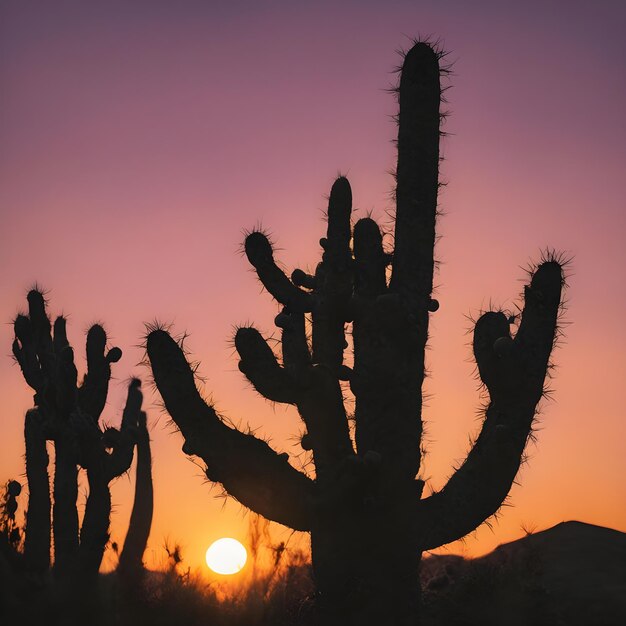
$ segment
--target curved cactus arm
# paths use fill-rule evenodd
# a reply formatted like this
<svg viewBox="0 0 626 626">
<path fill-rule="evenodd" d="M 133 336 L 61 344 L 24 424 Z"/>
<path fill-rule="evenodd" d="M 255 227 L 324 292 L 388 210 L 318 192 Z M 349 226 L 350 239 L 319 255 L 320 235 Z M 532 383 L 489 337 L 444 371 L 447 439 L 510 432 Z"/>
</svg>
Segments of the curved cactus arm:
<svg viewBox="0 0 626 626">
<path fill-rule="evenodd" d="M 29 492 L 24 551 L 27 570 L 43 575 L 48 570 L 50 562 L 51 532 L 51 502 L 48 469 L 49 458 L 46 448 L 46 426 L 38 409 L 31 409 L 27 412 L 25 420 L 26 474 Z"/>
<path fill-rule="evenodd" d="M 277 301 L 291 310 L 301 312 L 310 312 L 313 304 L 311 295 L 297 287 L 284 273 L 278 266 L 274 260 L 272 246 L 268 239 L 262 232 L 254 231 L 246 237 L 244 248 L 247 258 L 255 269 L 259 278 L 266 289 Z"/>
<path fill-rule="evenodd" d="M 234 341 L 236 349 L 240 356 L 239 369 L 244 374 L 259 393 L 269 400 L 289 404 L 296 404 L 298 396 L 298 389 L 294 380 L 284 367 L 280 366 L 272 350 L 266 341 L 257 330 L 251 327 L 242 327 L 237 330 Z"/>
<path fill-rule="evenodd" d="M 107 335 L 103 328 L 98 324 L 94 324 L 88 331 L 86 340 L 87 372 L 78 391 L 78 402 L 82 411 L 97 423 L 105 406 L 111 374 L 111 363 L 118 362 L 122 355 L 121 350 L 116 347 L 106 352 Z"/>
<path fill-rule="evenodd" d="M 269 400 L 295 404 L 307 427 L 314 454 L 318 480 L 326 470 L 335 466 L 347 455 L 353 453 L 346 421 L 346 416 L 341 389 L 336 377 L 324 366 L 310 366 L 305 370 L 295 371 L 293 376 L 287 369 L 280 366 L 268 344 L 254 328 L 241 328 L 236 332 L 235 345 L 241 357 L 239 367 L 254 386 L 256 390 Z"/>
<path fill-rule="evenodd" d="M 344 177 L 339 177 L 333 184 L 329 197 L 327 235 L 320 243 L 324 249 L 322 261 L 317 268 L 315 277 L 314 304 L 312 312 L 312 342 L 313 362 L 324 364 L 336 370 L 343 362 L 343 354 L 345 347 L 345 323 L 351 320 L 351 300 L 353 284 L 352 254 L 350 248 L 351 231 L 350 220 L 352 205 L 352 193 L 348 180 Z"/>
<path fill-rule="evenodd" d="M 132 379 L 129 384 L 126 404 L 123 412 L 121 425 L 119 430 L 109 428 L 111 450 L 111 454 L 104 454 L 104 469 L 107 483 L 129 470 L 132 463 L 133 453 L 137 438 L 139 423 L 141 419 L 143 396 L 140 389 L 141 383 L 139 379 Z"/>
<path fill-rule="evenodd" d="M 143 564 L 143 557 L 149 538 L 153 514 L 153 485 L 151 467 L 151 458 L 150 439 L 147 424 L 147 417 L 145 412 L 141 411 L 139 415 L 137 442 L 137 458 L 135 492 L 133 506 L 128 529 L 120 557 L 118 570 L 124 574 L 134 574 L 142 570 Z"/>
<path fill-rule="evenodd" d="M 441 93 L 439 59 L 438 53 L 425 43 L 418 43 L 406 54 L 402 68 L 399 88 L 398 147 L 397 171 L 395 244 L 393 270 L 390 286 L 391 291 L 405 295 L 419 307 L 426 307 L 433 285 L 435 226 L 438 190 L 440 105 Z"/>
<path fill-rule="evenodd" d="M 89 432 L 83 435 L 82 447 L 83 463 L 87 470 L 89 489 L 84 518 L 80 534 L 79 563 L 82 572 L 86 575 L 92 576 L 97 574 L 109 536 L 111 501 L 109 482 L 127 471 L 131 466 L 141 414 L 142 397 L 139 380 L 133 378 L 129 385 L 127 399 L 120 429 L 109 428 L 103 435 L 90 416 L 83 417 L 90 422 L 85 428 L 89 428 Z M 112 451 L 109 455 L 104 447 L 111 447 Z"/>
<path fill-rule="evenodd" d="M 541 398 L 550 355 L 557 331 L 557 319 L 560 307 L 563 276 L 560 264 L 555 261 L 549 261 L 540 265 L 525 290 L 525 305 L 519 330 L 514 339 L 510 337 L 508 319 L 501 313 L 487 312 L 477 322 L 474 334 L 474 352 L 480 375 L 490 394 L 490 402 L 480 434 L 464 462 L 440 492 L 422 500 L 418 507 L 418 524 L 423 541 L 422 548 L 429 549 L 457 540 L 472 531 L 499 508 L 505 499 L 519 468 L 524 448 L 530 434 L 537 404 Z"/>
<path fill-rule="evenodd" d="M 33 337 L 31 323 L 28 317 L 22 315 L 18 315 L 15 320 L 14 324 L 15 338 L 12 348 L 14 356 L 20 367 L 25 380 L 30 387 L 38 394 L 43 388 L 44 378 L 38 358 Z"/>
<path fill-rule="evenodd" d="M 201 457 L 207 465 L 206 474 L 210 480 L 222 483 L 227 492 L 249 508 L 265 517 L 298 530 L 309 530 L 312 522 L 312 511 L 316 489 L 313 481 L 289 465 L 287 454 L 278 454 L 265 442 L 249 434 L 245 434 L 227 426 L 218 416 L 213 408 L 205 403 L 196 387 L 193 372 L 178 344 L 164 330 L 154 330 L 147 337 L 147 350 L 155 381 L 167 410 L 185 438 L 184 452 Z"/>
</svg>

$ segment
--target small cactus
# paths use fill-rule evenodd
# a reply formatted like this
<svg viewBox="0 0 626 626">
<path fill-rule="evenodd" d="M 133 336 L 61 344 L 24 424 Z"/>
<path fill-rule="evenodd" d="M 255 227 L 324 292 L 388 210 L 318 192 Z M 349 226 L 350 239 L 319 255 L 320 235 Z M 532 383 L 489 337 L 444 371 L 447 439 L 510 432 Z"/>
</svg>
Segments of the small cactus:
<svg viewBox="0 0 626 626">
<path fill-rule="evenodd" d="M 532 273 L 517 334 L 511 337 L 509 320 L 502 312 L 487 312 L 475 323 L 473 347 L 479 373 L 491 397 L 480 433 L 466 459 L 441 491 L 422 498 L 424 482 L 416 478 L 421 465 L 422 388 L 429 317 L 440 305 L 432 298 L 437 207 L 441 98 L 439 54 L 426 43 L 417 43 L 405 56 L 398 89 L 399 115 L 395 234 L 394 254 L 384 252 L 380 227 L 370 218 L 359 219 L 351 228 L 352 193 L 347 178 L 339 177 L 332 186 L 329 199 L 327 235 L 320 240 L 322 259 L 312 277 L 297 269 L 288 279 L 275 261 L 272 245 L 260 231 L 246 237 L 245 252 L 265 288 L 283 307 L 275 322 L 282 332 L 282 359 L 278 358 L 257 330 L 241 327 L 234 336 L 242 371 L 259 393 L 271 401 L 295 404 L 307 430 L 301 446 L 314 452 L 315 479 L 305 476 L 262 441 L 229 427 L 200 395 L 184 352 L 165 330 L 156 329 L 147 336 L 147 350 L 156 383 L 168 411 L 186 440 L 184 449 L 205 459 L 208 479 L 221 482 L 226 491 L 255 512 L 287 526 L 310 532 L 313 566 L 324 624 L 405 626 L 418 624 L 419 586 L 418 569 L 422 552 L 464 537 L 500 508 L 517 473 L 540 398 L 556 333 L 564 274 L 558 257 L 548 258 Z M 351 439 L 340 380 L 348 380 L 355 402 L 355 441 Z M 353 369 L 343 365 L 347 324 L 352 324 Z M 310 342 L 305 316 L 310 316 Z"/>
</svg>

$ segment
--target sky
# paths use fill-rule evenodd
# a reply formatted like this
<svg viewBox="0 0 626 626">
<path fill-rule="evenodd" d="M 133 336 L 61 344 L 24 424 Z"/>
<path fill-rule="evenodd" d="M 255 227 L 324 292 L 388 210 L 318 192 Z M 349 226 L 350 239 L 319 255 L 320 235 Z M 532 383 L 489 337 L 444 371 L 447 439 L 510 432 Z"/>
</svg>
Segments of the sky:
<svg viewBox="0 0 626 626">
<path fill-rule="evenodd" d="M 521 527 L 543 529 L 570 518 L 626 531 L 626 423 L 622 388 L 626 375 L 626 246 L 625 39 L 626 6 L 621 2 L 463 2 L 459 1 L 219 2 L 143 0 L 65 1 L 1 0 L 0 5 L 0 294 L 0 482 L 24 475 L 23 417 L 33 398 L 11 358 L 12 318 L 25 307 L 27 290 L 36 283 L 47 289 L 51 314 L 69 313 L 69 336 L 84 374 L 84 335 L 90 324 L 101 320 L 125 356 L 116 364 L 104 421 L 119 423 L 129 376 L 143 378 L 153 446 L 156 513 L 146 561 L 153 566 L 163 559 L 165 539 L 181 543 L 187 564 L 199 567 L 208 544 L 223 535 L 244 539 L 248 522 L 243 508 L 207 483 L 200 468 L 181 453 L 182 442 L 149 386 L 150 370 L 141 364 L 144 323 L 157 319 L 184 333 L 205 381 L 203 390 L 232 421 L 250 425 L 299 466 L 301 423 L 294 409 L 271 405 L 258 396 L 239 372 L 231 343 L 234 325 L 251 322 L 270 335 L 277 306 L 261 288 L 240 252 L 244 230 L 260 224 L 271 231 L 286 269 L 313 267 L 319 258 L 326 196 L 337 173 L 349 176 L 357 217 L 371 214 L 390 226 L 395 101 L 386 89 L 395 83 L 400 50 L 422 35 L 439 41 L 451 63 L 441 177 L 447 184 L 440 197 L 437 288 L 441 309 L 433 316 L 427 361 L 426 452 L 422 473 L 430 490 L 439 488 L 468 450 L 468 438 L 477 432 L 480 397 L 469 346 L 469 319 L 491 304 L 515 308 L 527 267 L 549 246 L 571 256 L 565 336 L 554 355 L 553 399 L 541 405 L 539 433 L 499 520 L 445 550 L 473 557 L 524 534 Z M 123 541 L 132 503 L 133 472 L 113 483 L 112 541 Z M 274 524 L 278 540 L 302 541 Z M 104 567 L 115 562 L 109 550 Z"/>
</svg>

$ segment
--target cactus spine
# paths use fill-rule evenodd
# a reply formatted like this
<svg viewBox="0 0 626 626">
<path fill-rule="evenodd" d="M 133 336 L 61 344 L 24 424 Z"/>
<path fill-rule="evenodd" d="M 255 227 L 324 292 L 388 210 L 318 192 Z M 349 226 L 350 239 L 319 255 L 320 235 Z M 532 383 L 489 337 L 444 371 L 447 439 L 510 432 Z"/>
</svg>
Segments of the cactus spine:
<svg viewBox="0 0 626 626">
<path fill-rule="evenodd" d="M 208 478 L 222 483 L 226 491 L 257 513 L 290 527 L 310 532 L 314 570 L 324 624 L 417 624 L 419 593 L 418 569 L 422 551 L 459 539 L 477 527 L 502 505 L 517 472 L 543 386 L 556 331 L 564 273 L 557 258 L 547 259 L 538 266 L 525 290 L 525 302 L 518 331 L 512 338 L 508 320 L 503 313 L 487 312 L 475 323 L 473 347 L 479 373 L 491 396 L 482 429 L 466 460 L 440 492 L 422 498 L 423 482 L 415 479 L 420 467 L 422 388 L 429 316 L 439 305 L 432 297 L 438 181 L 441 94 L 439 56 L 428 44 L 418 42 L 405 56 L 400 78 L 395 240 L 393 256 L 384 251 L 379 226 L 369 218 L 359 220 L 351 230 L 351 188 L 345 177 L 336 180 L 329 196 L 327 236 L 320 241 L 324 253 L 313 277 L 297 269 L 289 279 L 275 263 L 272 245 L 262 233 L 254 232 L 246 238 L 245 251 L 267 291 L 284 307 L 275 322 L 282 329 L 282 361 L 254 328 L 240 328 L 234 338 L 242 372 L 262 395 L 271 400 L 295 405 L 307 429 L 301 445 L 314 453 L 315 480 L 299 472 L 261 440 L 228 427 L 198 393 L 193 372 L 176 342 L 162 328 L 151 331 L 146 341 L 155 381 L 166 407 L 185 439 L 183 450 L 206 461 Z M 339 380 L 348 380 L 355 399 L 355 442 L 351 439 Z M 354 368 L 344 365 L 345 327 L 352 322 Z M 312 340 L 307 339 L 305 316 L 311 314 Z M 387 265 L 393 266 L 388 282 Z"/>
<path fill-rule="evenodd" d="M 35 288 L 28 293 L 28 315 L 18 315 L 14 323 L 16 337 L 13 346 L 13 352 L 26 381 L 35 391 L 35 408 L 28 411 L 25 422 L 26 462 L 29 496 L 25 544 L 25 562 L 30 571 L 40 574 L 47 572 L 50 556 L 51 520 L 54 539 L 54 567 L 56 574 L 62 577 L 78 575 L 83 581 L 94 580 L 98 572 L 108 538 L 111 504 L 109 483 L 130 468 L 137 437 L 142 438 L 142 446 L 148 446 L 145 413 L 141 412 L 142 397 L 139 380 L 131 380 L 120 429 L 111 428 L 101 429 L 99 419 L 105 406 L 112 365 L 123 356 L 119 347 L 106 351 L 107 338 L 104 329 L 96 324 L 89 329 L 86 342 L 87 371 L 82 384 L 78 385 L 73 350 L 67 339 L 65 318 L 57 317 L 53 329 L 48 317 L 43 294 Z M 79 465 L 86 470 L 89 488 L 84 517 L 80 529 L 77 507 Z M 54 442 L 55 456 L 52 515 L 46 444 L 47 439 Z M 148 478 L 142 479 L 142 488 L 151 475 L 148 469 Z M 152 488 L 150 484 L 150 507 L 152 500 Z"/>
</svg>

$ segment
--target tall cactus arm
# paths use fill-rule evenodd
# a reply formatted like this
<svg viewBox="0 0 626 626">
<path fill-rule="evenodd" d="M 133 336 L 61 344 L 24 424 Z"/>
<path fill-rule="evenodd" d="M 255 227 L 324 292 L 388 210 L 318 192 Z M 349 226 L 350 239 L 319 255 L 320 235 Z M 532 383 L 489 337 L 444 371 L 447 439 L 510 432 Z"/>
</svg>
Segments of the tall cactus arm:
<svg viewBox="0 0 626 626">
<path fill-rule="evenodd" d="M 79 563 L 81 570 L 85 575 L 92 576 L 97 574 L 102 560 L 104 549 L 109 537 L 111 502 L 109 482 L 130 469 L 141 416 L 142 397 L 139 380 L 133 378 L 129 385 L 127 399 L 120 429 L 109 428 L 103 433 L 91 422 L 92 430 L 83 442 L 84 465 L 87 470 L 89 492 L 80 536 Z M 112 450 L 110 454 L 106 452 L 105 447 Z"/>
<path fill-rule="evenodd" d="M 256 231 L 246 237 L 244 249 L 248 259 L 255 269 L 259 278 L 266 289 L 277 301 L 291 310 L 301 312 L 310 312 L 313 304 L 312 296 L 298 287 L 288 278 L 275 262 L 271 243 L 263 233 Z"/>
<path fill-rule="evenodd" d="M 355 281 L 355 287 L 354 291 L 358 302 L 363 300 L 371 299 L 383 294 L 387 289 L 385 272 L 388 261 L 383 249 L 381 233 L 379 227 L 372 218 L 362 218 L 355 223 L 354 235 Z"/>
<path fill-rule="evenodd" d="M 116 347 L 106 353 L 106 345 L 107 337 L 103 327 L 95 323 L 88 331 L 86 342 L 87 366 L 87 371 L 82 384 L 78 391 L 78 400 L 81 410 L 88 415 L 97 423 L 105 406 L 111 374 L 110 364 L 119 361 L 122 355 L 121 350 Z"/>
<path fill-rule="evenodd" d="M 425 309 L 433 284 L 435 228 L 438 189 L 440 105 L 441 96 L 439 54 L 425 43 L 417 43 L 406 55 L 402 69 L 399 88 L 398 151 L 397 169 L 395 246 L 393 269 L 390 287 L 393 292 L 403 294 L 415 300 L 415 304 Z"/>
<path fill-rule="evenodd" d="M 320 241 L 324 250 L 321 264 L 317 267 L 315 279 L 316 286 L 312 316 L 312 344 L 313 362 L 326 365 L 335 371 L 343 362 L 343 354 L 345 347 L 345 323 L 351 320 L 351 301 L 353 285 L 353 271 L 352 254 L 350 249 L 351 231 L 350 218 L 352 207 L 352 194 L 350 185 L 346 177 L 339 177 L 332 186 L 329 198 L 327 236 Z"/>
<path fill-rule="evenodd" d="M 496 511 L 505 499 L 519 468 L 524 448 L 530 434 L 537 404 L 542 396 L 544 382 L 557 330 L 557 318 L 560 307 L 563 276 L 561 265 L 554 259 L 540 265 L 525 290 L 525 304 L 519 329 L 514 339 L 510 337 L 508 319 L 501 313 L 487 312 L 477 322 L 474 333 L 474 352 L 481 378 L 489 390 L 490 402 L 480 434 L 464 462 L 441 491 L 419 502 L 417 516 L 423 549 L 430 549 L 461 538 L 473 530 Z"/>
<path fill-rule="evenodd" d="M 111 428 L 104 432 L 105 446 L 111 449 L 111 454 L 104 454 L 105 478 L 109 481 L 123 474 L 130 468 L 133 457 L 133 452 L 137 439 L 142 412 L 141 410 L 143 398 L 141 391 L 141 381 L 137 379 L 132 379 L 129 384 L 126 402 L 119 430 Z"/>
<path fill-rule="evenodd" d="M 421 389 L 424 376 L 424 350 L 428 335 L 428 311 L 432 310 L 431 295 L 433 283 L 435 228 L 438 189 L 440 102 L 441 97 L 439 55 L 426 43 L 417 43 L 405 56 L 399 86 L 399 113 L 395 240 L 392 275 L 388 289 L 385 280 L 386 257 L 382 249 L 379 229 L 372 220 L 360 220 L 355 227 L 354 242 L 356 268 L 354 336 L 355 364 L 351 387 L 356 397 L 356 435 L 359 452 L 376 451 L 382 455 L 383 469 L 407 485 L 419 470 L 420 454 L 422 394 Z"/>
<path fill-rule="evenodd" d="M 29 492 L 24 551 L 27 569 L 32 572 L 43 574 L 48 570 L 50 562 L 51 534 L 51 503 L 48 470 L 49 457 L 46 448 L 45 424 L 38 410 L 32 409 L 27 412 L 25 420 L 26 474 Z"/>
<path fill-rule="evenodd" d="M 251 327 L 242 327 L 237 330 L 234 341 L 236 349 L 240 357 L 239 368 L 252 384 L 257 391 L 270 401 L 291 404 L 296 404 L 299 393 L 298 385 L 291 374 L 279 364 L 270 346 L 257 330 Z"/>
<path fill-rule="evenodd" d="M 251 435 L 239 432 L 222 422 L 212 407 L 206 404 L 196 388 L 193 372 L 178 344 L 164 330 L 154 330 L 147 337 L 147 349 L 155 381 L 169 414 L 180 429 L 185 440 L 184 451 L 201 457 L 207 465 L 206 473 L 211 480 L 222 483 L 227 492 L 249 508 L 265 517 L 298 530 L 309 530 L 312 522 L 312 509 L 316 490 L 313 481 L 292 467 L 288 462 L 287 455 L 279 455 L 263 441 Z"/>
<path fill-rule="evenodd" d="M 128 529 L 121 554 L 118 568 L 119 572 L 133 574 L 141 570 L 143 566 L 143 557 L 149 538 L 153 514 L 153 483 L 152 479 L 150 439 L 148 430 L 146 413 L 141 410 L 138 421 L 136 479 L 134 501 Z"/>
</svg>

